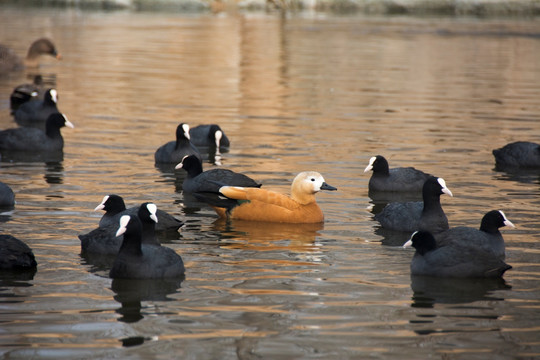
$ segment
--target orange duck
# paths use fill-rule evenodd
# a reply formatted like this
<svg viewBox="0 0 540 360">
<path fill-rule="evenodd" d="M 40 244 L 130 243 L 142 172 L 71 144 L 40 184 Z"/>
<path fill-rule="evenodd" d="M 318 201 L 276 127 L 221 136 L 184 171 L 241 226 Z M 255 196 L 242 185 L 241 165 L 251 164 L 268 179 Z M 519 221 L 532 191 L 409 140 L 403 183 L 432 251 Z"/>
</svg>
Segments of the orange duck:
<svg viewBox="0 0 540 360">
<path fill-rule="evenodd" d="M 220 198 L 211 200 L 207 197 L 201 198 L 210 203 L 220 217 L 228 219 L 289 223 L 319 223 L 324 221 L 324 216 L 315 199 L 315 194 L 321 190 L 337 190 L 336 188 L 327 184 L 321 174 L 314 172 L 302 172 L 297 175 L 293 181 L 291 188 L 291 196 L 269 191 L 265 189 L 229 186 L 222 186 L 219 190 L 220 194 L 224 195 L 227 199 Z"/>
</svg>

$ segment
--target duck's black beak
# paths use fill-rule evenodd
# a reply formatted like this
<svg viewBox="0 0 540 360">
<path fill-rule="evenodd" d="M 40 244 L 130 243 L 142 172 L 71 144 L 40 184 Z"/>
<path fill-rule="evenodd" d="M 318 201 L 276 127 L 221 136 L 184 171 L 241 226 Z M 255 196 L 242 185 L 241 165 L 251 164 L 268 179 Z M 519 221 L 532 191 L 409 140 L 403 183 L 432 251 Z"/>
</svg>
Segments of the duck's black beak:
<svg viewBox="0 0 540 360">
<path fill-rule="evenodd" d="M 337 190 L 337 188 L 329 185 L 325 182 L 322 183 L 324 184 L 322 184 L 320 189 L 323 190 L 333 191 Z"/>
</svg>

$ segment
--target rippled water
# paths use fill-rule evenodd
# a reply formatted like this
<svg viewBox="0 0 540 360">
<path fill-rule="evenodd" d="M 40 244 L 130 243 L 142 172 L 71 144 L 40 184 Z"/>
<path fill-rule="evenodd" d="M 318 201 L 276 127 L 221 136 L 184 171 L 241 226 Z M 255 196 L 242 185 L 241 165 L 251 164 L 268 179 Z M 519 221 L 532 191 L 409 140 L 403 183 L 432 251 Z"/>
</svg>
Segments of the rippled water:
<svg viewBox="0 0 540 360">
<path fill-rule="evenodd" d="M 1 229 L 26 241 L 33 248 L 39 265 L 36 274 L 0 278 L 0 353 L 7 358 L 113 358 L 192 359 L 407 358 L 482 359 L 531 358 L 540 356 L 539 173 L 510 174 L 495 171 L 491 150 L 514 140 L 540 141 L 540 23 L 534 20 L 502 19 L 375 17 L 300 14 L 282 17 L 277 14 L 219 14 L 113 13 L 1 8 L 0 38 L 22 54 L 33 39 L 43 35 L 51 36 L 64 56 L 63 62 L 48 61 L 40 68 L 48 81 L 55 82 L 60 96 L 59 107 L 77 127 L 63 130 L 66 143 L 63 162 L 1 162 L 1 180 L 13 186 L 18 201 L 14 210 L 4 215 Z M 513 266 L 502 281 L 410 279 L 409 263 L 413 253 L 398 246 L 405 240 L 381 235 L 372 213 L 382 204 L 369 198 L 364 168 L 373 154 L 384 154 L 393 166 L 413 166 L 445 178 L 455 197 L 441 198 L 451 226 L 466 225 L 477 227 L 485 211 L 500 208 L 517 227 L 503 231 L 507 246 L 507 262 Z M 291 179 L 301 170 L 317 170 L 339 191 L 317 195 L 326 218 L 324 226 L 296 226 L 217 221 L 213 211 L 181 192 L 182 173 L 155 168 L 152 155 L 158 146 L 173 139 L 177 123 L 219 123 L 232 141 L 230 151 L 222 155 L 223 166 L 252 176 L 268 188 L 287 193 Z M 108 192 L 122 194 L 130 206 L 149 200 L 186 221 L 180 233 L 165 236 L 160 240 L 183 256 L 187 271 L 184 281 L 110 281 L 104 264 L 81 258 L 77 235 L 95 229 L 101 214 L 91 211 Z M 0 128 L 14 127 L 7 108 L 10 90 L 27 79 L 24 74 L 0 79 Z"/>
</svg>

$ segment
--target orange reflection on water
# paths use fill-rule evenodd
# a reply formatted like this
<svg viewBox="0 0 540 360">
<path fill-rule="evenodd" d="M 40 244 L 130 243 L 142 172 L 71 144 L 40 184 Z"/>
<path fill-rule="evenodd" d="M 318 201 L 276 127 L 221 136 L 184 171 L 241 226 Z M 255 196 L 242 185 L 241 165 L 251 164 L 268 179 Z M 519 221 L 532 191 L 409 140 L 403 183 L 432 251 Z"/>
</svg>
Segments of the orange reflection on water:
<svg viewBox="0 0 540 360">
<path fill-rule="evenodd" d="M 197 333 L 182 334 L 164 335 L 160 335 L 158 339 L 162 340 L 189 339 L 219 338 L 240 337 L 264 337 L 277 334 L 277 331 L 249 331 L 238 329 L 222 329 L 213 331 Z"/>
</svg>

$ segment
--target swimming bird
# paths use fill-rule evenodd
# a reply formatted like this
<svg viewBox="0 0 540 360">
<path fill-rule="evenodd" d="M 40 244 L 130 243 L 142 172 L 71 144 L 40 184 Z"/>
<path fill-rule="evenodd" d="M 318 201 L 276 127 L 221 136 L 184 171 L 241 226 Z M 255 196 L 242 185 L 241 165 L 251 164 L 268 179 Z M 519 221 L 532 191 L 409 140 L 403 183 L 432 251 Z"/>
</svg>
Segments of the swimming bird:
<svg viewBox="0 0 540 360">
<path fill-rule="evenodd" d="M 424 231 L 416 231 L 412 235 L 410 240 L 403 245 L 404 249 L 411 246 L 416 249 L 415 253 L 411 261 L 410 268 L 412 275 L 424 275 L 438 277 L 457 277 L 461 278 L 470 277 L 483 277 L 488 278 L 497 277 L 501 277 L 511 266 L 507 264 L 492 252 L 480 248 L 462 247 L 458 244 L 454 243 L 450 243 L 442 246 L 438 246 L 436 240 L 430 232 Z"/>
<path fill-rule="evenodd" d="M 231 170 L 219 168 L 211 169 L 203 172 L 202 164 L 195 155 L 190 155 L 184 157 L 180 163 L 174 169 L 184 169 L 187 173 L 187 177 L 183 180 L 182 188 L 184 192 L 211 192 L 215 193 L 219 192 L 220 187 L 226 185 L 230 186 L 249 187 L 261 187 L 261 185 L 249 177 L 243 174 L 235 172 Z"/>
<path fill-rule="evenodd" d="M 299 173 L 293 181 L 291 188 L 291 197 L 286 195 L 258 188 L 254 188 L 230 186 L 223 186 L 218 191 L 227 198 L 221 202 L 217 201 L 210 204 L 221 218 L 258 221 L 291 223 L 318 223 L 324 221 L 324 216 L 315 199 L 315 194 L 321 190 L 337 190 L 336 188 L 327 184 L 321 174 L 311 171 Z"/>
<path fill-rule="evenodd" d="M 58 95 L 56 89 L 51 88 L 45 92 L 43 100 L 36 99 L 25 103 L 20 106 L 14 114 L 14 121 L 20 126 L 36 127 L 44 130 L 46 122 L 50 115 L 60 112 L 57 107 Z"/>
<path fill-rule="evenodd" d="M 422 191 L 423 202 L 403 202 L 389 203 L 381 212 L 375 215 L 375 219 L 385 228 L 395 230 L 412 232 L 418 230 L 425 230 L 436 234 L 449 229 L 448 220 L 440 204 L 440 195 L 445 194 L 453 196 L 452 192 L 447 187 L 443 178 L 430 177 L 424 184 Z"/>
<path fill-rule="evenodd" d="M 202 163 L 202 157 L 199 150 L 190 141 L 189 128 L 188 124 L 180 123 L 176 130 L 176 141 L 171 141 L 159 147 L 156 151 L 154 156 L 155 158 L 155 163 L 172 163 L 176 164 L 182 161 L 182 158 L 187 155 L 195 155 Z"/>
<path fill-rule="evenodd" d="M 368 185 L 370 191 L 403 192 L 421 192 L 425 182 L 431 175 L 423 172 L 412 167 L 401 167 L 389 169 L 388 161 L 382 155 L 376 155 L 378 156 L 371 157 L 367 166 L 364 171 L 365 172 L 372 170 L 373 172 Z"/>
<path fill-rule="evenodd" d="M 206 125 L 199 125 L 195 127 L 189 129 L 190 139 L 193 144 L 198 147 L 215 147 L 217 150 L 223 147 L 226 148 L 230 146 L 230 142 L 228 138 L 223 131 L 219 125 L 213 124 Z"/>
<path fill-rule="evenodd" d="M 24 242 L 10 235 L 0 235 L 0 270 L 16 270 L 31 269 L 37 266 L 33 252 Z"/>
<path fill-rule="evenodd" d="M 498 229 L 505 226 L 515 227 L 513 223 L 507 219 L 504 213 L 499 210 L 493 210 L 488 212 L 483 216 L 479 230 L 474 228 L 462 226 L 452 228 L 446 231 L 440 233 L 435 236 L 438 246 L 442 246 L 450 244 L 455 244 L 463 248 L 470 248 L 492 252 L 502 260 L 505 260 L 505 243 L 502 235 Z"/>
<path fill-rule="evenodd" d="M 23 70 L 25 66 L 30 67 L 37 67 L 39 58 L 42 55 L 51 55 L 59 60 L 63 57 L 57 51 L 55 46 L 51 40 L 46 38 L 41 38 L 34 41 L 29 48 L 25 59 L 23 60 L 16 54 L 14 50 L 4 45 L 0 45 L 0 76 L 10 72 Z"/>
<path fill-rule="evenodd" d="M 95 207 L 94 211 L 102 210 L 106 211 L 100 220 L 99 225 L 101 227 L 106 227 L 110 225 L 117 226 L 119 220 L 122 215 L 136 215 L 139 210 L 139 206 L 132 207 L 127 209 L 124 201 L 121 196 L 115 194 L 105 195 L 100 204 Z M 165 211 L 158 209 L 156 214 L 158 219 L 156 229 L 157 231 L 178 230 L 184 223 L 180 220 Z"/>
<path fill-rule="evenodd" d="M 516 142 L 510 143 L 498 149 L 494 149 L 492 152 L 495 158 L 496 166 L 504 168 L 540 168 L 540 144 L 523 141 L 518 141 Z"/>
<path fill-rule="evenodd" d="M 33 153 L 44 152 L 63 151 L 64 141 L 60 129 L 65 126 L 72 128 L 75 126 L 66 118 L 66 116 L 60 113 L 55 113 L 50 115 L 47 119 L 44 131 L 40 129 L 28 127 L 22 127 L 9 129 L 0 131 L 0 150 L 18 151 L 35 152 Z"/>
<path fill-rule="evenodd" d="M 42 75 L 34 75 L 32 83 L 26 83 L 19 85 L 15 87 L 10 96 L 10 111 L 12 115 L 14 114 L 21 105 L 29 101 L 34 100 L 43 100 L 46 89 L 44 89 L 44 83 Z"/>
<path fill-rule="evenodd" d="M 129 215 L 123 215 L 119 221 L 120 225 L 116 234 L 118 236 L 123 235 L 123 241 L 109 274 L 111 278 L 147 279 L 170 278 L 179 277 L 185 274 L 185 269 L 182 258 L 172 249 L 167 247 L 152 245 L 147 245 L 142 243 L 142 226 L 141 222 L 137 216 Z"/>
<path fill-rule="evenodd" d="M 13 190 L 6 184 L 2 182 L 0 182 L 0 207 L 7 208 L 13 207 L 15 204 L 15 196 Z"/>
<path fill-rule="evenodd" d="M 85 254 L 117 255 L 123 240 L 123 236 L 116 236 L 118 226 L 118 222 L 115 224 L 111 223 L 105 226 L 101 226 L 93 230 L 86 234 L 82 234 L 78 236 L 81 242 L 81 252 Z M 141 243 L 144 244 L 159 246 L 160 244 L 156 237 L 155 232 L 156 223 L 158 223 L 157 212 L 157 205 L 147 202 L 140 205 L 136 214 L 141 222 L 142 227 L 141 232 Z"/>
</svg>

